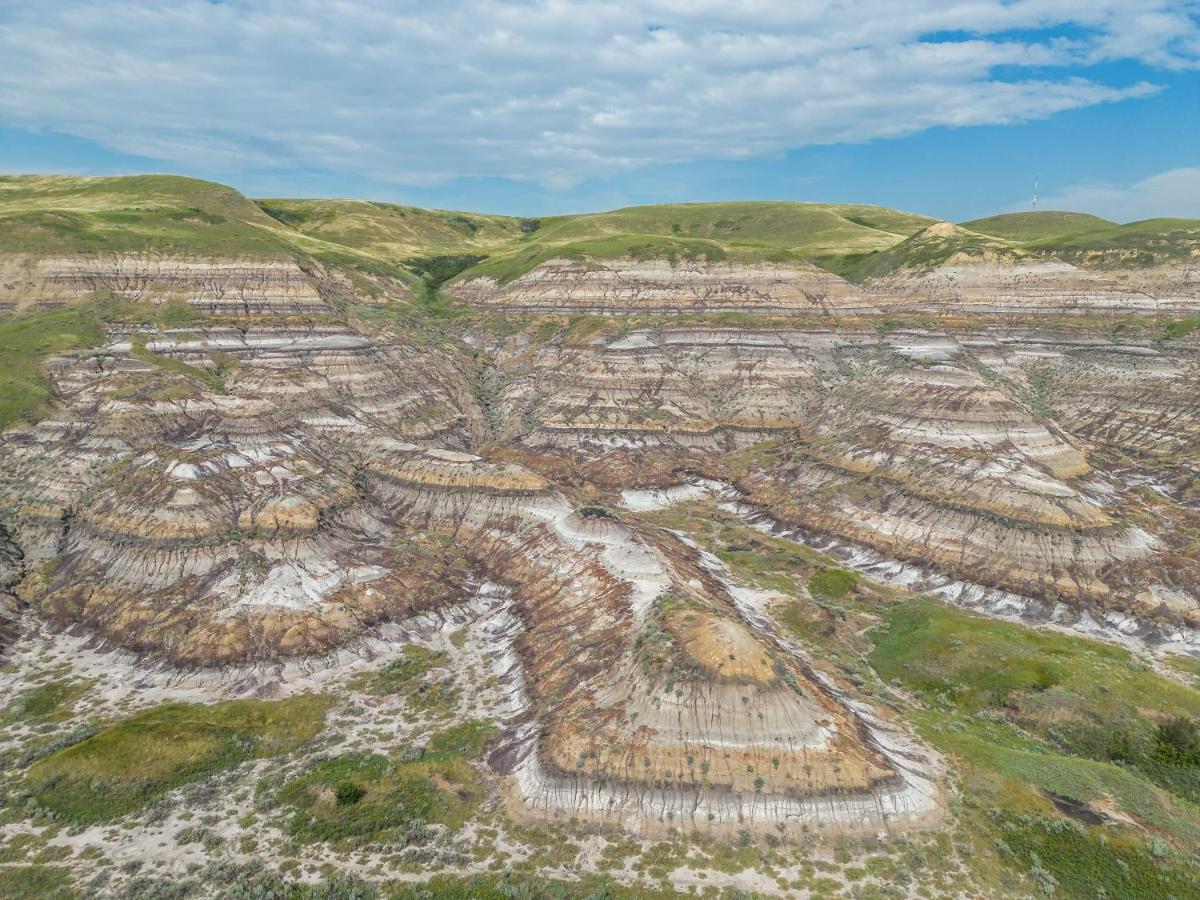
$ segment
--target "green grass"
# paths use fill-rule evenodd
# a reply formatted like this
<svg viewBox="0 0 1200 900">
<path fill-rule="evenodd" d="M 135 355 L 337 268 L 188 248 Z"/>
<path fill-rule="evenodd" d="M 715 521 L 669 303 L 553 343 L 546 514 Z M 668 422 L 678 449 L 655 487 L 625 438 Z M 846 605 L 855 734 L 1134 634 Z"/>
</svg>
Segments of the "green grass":
<svg viewBox="0 0 1200 900">
<path fill-rule="evenodd" d="M 1200 658 L 1182 654 L 1165 654 L 1162 659 L 1169 667 L 1189 677 L 1194 686 L 1200 687 Z"/>
<path fill-rule="evenodd" d="M 1071 236 L 1034 241 L 1026 245 L 1029 249 L 1049 254 L 1074 262 L 1087 263 L 1090 257 L 1099 256 L 1105 264 L 1135 267 L 1189 258 L 1200 249 L 1200 219 L 1169 219 L 1161 218 L 1104 227 Z"/>
<path fill-rule="evenodd" d="M 112 296 L 98 295 L 65 307 L 28 312 L 9 317 L 0 316 L 0 429 L 18 421 L 35 422 L 48 413 L 55 397 L 44 371 L 45 362 L 53 356 L 74 354 L 103 344 L 109 326 L 118 322 L 176 328 L 202 324 L 208 319 L 204 313 L 178 301 L 155 305 L 129 303 Z M 220 375 L 232 364 L 232 358 L 217 357 L 212 372 L 146 352 L 144 346 L 145 336 L 137 336 L 133 353 L 161 368 L 194 377 L 214 388 L 218 387 Z"/>
<path fill-rule="evenodd" d="M 644 886 L 625 886 L 606 876 L 585 875 L 576 881 L 567 881 L 538 875 L 507 873 L 502 875 L 484 874 L 467 876 L 451 875 L 436 875 L 426 881 L 414 883 L 395 883 L 384 894 L 390 900 L 502 900 L 666 900 L 680 896 L 676 891 Z"/>
<path fill-rule="evenodd" d="M 1164 718 L 1181 713 L 1200 717 L 1200 691 L 1154 673 L 1134 660 L 1128 651 L 1116 645 L 1045 631 L 1040 631 L 967 613 L 929 599 L 919 599 L 888 610 L 870 661 L 885 679 L 898 678 L 929 702 L 945 701 L 970 713 L 992 707 L 1015 707 L 1024 722 L 1046 729 L 1073 711 L 1081 718 L 1095 716 L 1107 723 L 1145 721 L 1152 716 Z"/>
<path fill-rule="evenodd" d="M 839 600 L 845 597 L 854 587 L 858 581 L 858 575 L 850 570 L 827 568 L 814 575 L 808 582 L 808 589 L 815 598 L 826 600 Z"/>
<path fill-rule="evenodd" d="M 0 866 L 0 895 L 8 900 L 72 900 L 80 895 L 72 888 L 69 874 L 66 868 L 36 865 L 34 866 Z"/>
<path fill-rule="evenodd" d="M 491 721 L 472 719 L 433 734 L 430 739 L 429 748 L 432 752 L 453 754 L 473 759 L 481 756 L 487 746 L 498 735 L 498 729 Z"/>
<path fill-rule="evenodd" d="M 1200 713 L 1200 691 L 1151 671 L 1121 647 L 979 617 L 924 598 L 889 608 L 870 636 L 876 643 L 868 658 L 881 677 L 902 685 L 926 705 L 909 716 L 925 740 L 955 761 L 962 781 L 966 824 L 987 847 L 1003 845 L 1002 862 L 1011 868 L 1032 873 L 1035 881 L 1071 897 L 1095 897 L 1096 884 L 1105 884 L 1111 896 L 1152 897 L 1193 895 L 1195 873 L 1177 855 L 1200 848 L 1200 806 L 1196 803 L 1200 769 L 1200 738 L 1194 724 Z M 1120 816 L 1130 817 L 1137 825 L 1121 825 Z"/>
<path fill-rule="evenodd" d="M 1163 330 L 1161 340 L 1172 340 L 1184 337 L 1196 330 L 1200 328 L 1200 316 L 1188 317 L 1168 324 Z"/>
<path fill-rule="evenodd" d="M 978 258 L 988 255 L 1015 258 L 1017 249 L 1009 243 L 951 225 L 949 234 L 935 233 L 924 230 L 893 246 L 864 258 L 857 264 L 847 269 L 845 277 L 857 282 L 863 282 L 901 271 L 928 271 L 959 255 Z"/>
<path fill-rule="evenodd" d="M 473 816 L 484 796 L 483 786 L 471 762 L 480 758 L 499 731 L 490 721 L 470 720 L 431 735 L 427 749 L 406 749 L 389 758 L 380 754 L 347 753 L 320 763 L 306 773 L 288 782 L 279 792 L 279 801 L 292 811 L 287 831 L 302 842 L 324 841 L 349 846 L 388 840 L 403 844 L 427 839 L 426 826 L 434 823 L 455 831 Z"/>
<path fill-rule="evenodd" d="M 215 183 L 168 175 L 91 178 L 28 176 L 0 177 L 0 251 L 42 253 L 69 252 L 168 252 L 201 255 L 281 257 L 295 255 L 296 248 L 274 221 L 234 189 Z"/>
<path fill-rule="evenodd" d="M 172 789 L 235 766 L 247 760 L 285 754 L 303 745 L 320 731 L 332 699 L 319 695 L 301 695 L 280 701 L 239 700 L 209 705 L 169 703 L 140 712 L 80 743 L 60 751 L 34 764 L 25 776 L 37 804 L 72 822 L 89 823 L 111 819 L 133 812 Z"/>
<path fill-rule="evenodd" d="M 1083 898 L 1117 897 L 1132 900 L 1194 897 L 1200 895 L 1200 886 L 1195 867 L 1185 860 L 1161 860 L 1134 845 L 1104 837 L 1102 833 L 1072 825 L 1055 818 L 999 815 L 992 823 L 995 839 L 1003 845 L 1016 867 L 1027 870 L 1041 891 L 1052 895 Z"/>
<path fill-rule="evenodd" d="M 213 363 L 213 369 L 201 368 L 172 357 L 155 353 L 148 350 L 146 345 L 152 336 L 145 334 L 138 334 L 133 337 L 131 355 L 153 365 L 160 370 L 194 379 L 202 383 L 214 392 L 224 393 L 224 375 L 236 365 L 236 357 L 226 354 L 208 354 Z"/>
<path fill-rule="evenodd" d="M 105 333 L 106 309 L 98 303 L 85 303 L 74 306 L 0 319 L 0 429 L 18 420 L 36 421 L 47 413 L 54 396 L 43 370 L 44 360 L 55 355 L 69 353 L 101 344 Z"/>
<path fill-rule="evenodd" d="M 2 721 L 6 723 L 24 722 L 28 723 L 45 722 L 58 722 L 69 718 L 75 704 L 90 688 L 95 681 L 90 680 L 76 681 L 58 680 L 24 690 L 9 702 L 3 710 Z"/>
<path fill-rule="evenodd" d="M 487 261 L 469 270 L 464 277 L 487 276 L 505 283 L 553 257 L 602 260 L 618 258 L 755 262 L 795 262 L 805 260 L 822 263 L 851 254 L 864 254 L 890 247 L 935 220 L 875 206 L 780 202 L 735 202 L 644 206 L 586 215 L 542 218 L 539 229 L 507 247 L 495 248 Z"/>
<path fill-rule="evenodd" d="M 1092 215 L 1080 213 L 1051 211 L 1030 211 L 1015 213 L 1003 214 L 961 223 L 961 227 L 970 231 L 1009 241 L 1023 242 L 1056 238 L 1065 238 L 1101 229 L 1117 227 L 1117 223 Z"/>
<path fill-rule="evenodd" d="M 395 263 L 414 257 L 482 253 L 520 239 L 523 235 L 521 220 L 513 217 L 472 213 L 423 209 L 392 204 L 353 200 L 308 200 L 264 199 L 256 201 L 261 209 L 279 222 L 305 235 L 358 250 Z"/>
<path fill-rule="evenodd" d="M 685 239 L 638 234 L 621 234 L 559 244 L 536 243 L 511 254 L 498 254 L 467 270 L 463 278 L 488 277 L 504 284 L 531 270 L 548 259 L 561 258 L 584 262 L 590 260 L 635 259 L 639 260 L 664 259 L 675 265 L 681 261 L 722 262 L 731 256 L 723 246 L 713 241 Z M 782 259 L 781 251 L 768 249 L 757 253 L 748 252 L 741 258 L 763 260 L 770 256 Z"/>
</svg>

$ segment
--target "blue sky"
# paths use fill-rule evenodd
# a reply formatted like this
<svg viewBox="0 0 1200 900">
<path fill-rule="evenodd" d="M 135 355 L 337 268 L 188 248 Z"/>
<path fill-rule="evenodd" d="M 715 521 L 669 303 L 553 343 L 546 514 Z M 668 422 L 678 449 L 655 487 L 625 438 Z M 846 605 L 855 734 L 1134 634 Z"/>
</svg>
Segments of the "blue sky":
<svg viewBox="0 0 1200 900">
<path fill-rule="evenodd" d="M 106 0 L 61 0 L 50 9 L 0 1 L 0 171 L 97 174 L 168 170 L 226 182 L 253 196 L 341 196 L 528 215 L 594 210 L 641 203 L 737 199 L 783 199 L 873 202 L 957 220 L 1028 206 L 1035 176 L 1040 181 L 1041 208 L 1076 208 L 1124 221 L 1158 215 L 1200 216 L 1200 4 L 1186 0 L 970 0 L 797 0 L 788 4 L 755 0 L 592 0 L 448 0 L 441 4 L 347 0 L 334 4 L 305 0 Z"/>
</svg>

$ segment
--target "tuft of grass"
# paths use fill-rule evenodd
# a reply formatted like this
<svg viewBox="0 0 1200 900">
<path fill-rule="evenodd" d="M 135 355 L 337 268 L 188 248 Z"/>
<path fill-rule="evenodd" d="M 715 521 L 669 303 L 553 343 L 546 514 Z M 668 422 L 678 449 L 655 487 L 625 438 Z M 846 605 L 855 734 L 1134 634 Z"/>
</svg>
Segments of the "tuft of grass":
<svg viewBox="0 0 1200 900">
<path fill-rule="evenodd" d="M 486 720 L 471 719 L 436 733 L 430 737 L 429 748 L 431 752 L 452 754 L 471 759 L 479 758 L 487 747 L 499 733 L 494 723 Z"/>
<path fill-rule="evenodd" d="M 72 822 L 89 823 L 116 818 L 139 809 L 152 800 L 181 785 L 196 781 L 249 760 L 286 754 L 312 739 L 322 729 L 331 698 L 320 695 L 300 695 L 280 701 L 240 700 L 214 704 L 167 703 L 136 714 L 75 745 L 59 751 L 33 765 L 25 776 L 37 804 Z"/>
<path fill-rule="evenodd" d="M 1169 323 L 1163 330 L 1161 337 L 1162 340 L 1171 340 L 1181 338 L 1200 328 L 1200 316 L 1195 316 L 1182 319 Z"/>
<path fill-rule="evenodd" d="M 838 568 L 827 568 L 812 576 L 807 585 L 809 591 L 816 598 L 830 601 L 839 600 L 847 596 L 858 582 L 858 574 L 852 571 Z"/>
</svg>

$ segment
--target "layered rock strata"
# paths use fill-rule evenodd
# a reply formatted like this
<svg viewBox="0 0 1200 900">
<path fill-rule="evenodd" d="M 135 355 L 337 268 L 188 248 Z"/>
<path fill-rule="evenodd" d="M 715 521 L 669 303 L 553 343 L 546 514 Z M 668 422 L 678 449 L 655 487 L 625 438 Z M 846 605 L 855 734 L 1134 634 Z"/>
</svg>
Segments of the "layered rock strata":
<svg viewBox="0 0 1200 900">
<path fill-rule="evenodd" d="M 1092 414 L 1086 405 L 1052 419 L 1021 373 L 1025 351 L 1014 334 L 954 336 L 940 333 L 677 328 L 594 341 L 581 347 L 515 345 L 498 355 L 502 370 L 513 372 L 502 403 L 514 433 L 529 447 L 573 447 L 590 454 L 647 446 L 684 454 L 695 469 L 697 451 L 710 454 L 711 472 L 723 472 L 719 453 L 772 438 L 775 447 L 740 480 L 740 486 L 779 519 L 983 584 L 1076 602 L 1129 607 L 1139 580 L 1155 567 L 1170 584 L 1185 583 L 1196 563 L 1173 533 L 1180 523 L 1164 515 L 1150 522 L 1119 482 L 1089 465 L 1090 431 L 1072 439 L 1062 427 Z M 1159 391 L 1161 379 L 1183 374 L 1149 348 L 1130 356 L 1120 379 L 1080 380 L 1109 393 L 1107 427 L 1121 428 L 1116 406 L 1128 405 L 1127 422 L 1140 416 L 1130 392 L 1139 389 L 1177 406 L 1171 391 Z M 1178 447 L 1187 444 L 1188 424 L 1171 432 Z M 1188 396 L 1189 377 L 1178 377 L 1179 401 Z M 1188 399 L 1178 413 L 1189 422 L 1195 418 Z"/>
<path fill-rule="evenodd" d="M 619 259 L 578 261 L 570 259 L 552 259 L 503 285 L 488 277 L 467 278 L 447 288 L 460 300 L 503 311 L 552 314 L 649 315 L 721 312 L 765 313 L 775 315 L 813 314 L 817 315 L 858 314 L 872 311 L 858 287 L 824 270 L 800 264 L 746 263 Z"/>
<path fill-rule="evenodd" d="M 63 305 L 94 295 L 112 295 L 128 301 L 146 303 L 182 302 L 206 313 L 240 316 L 269 315 L 309 315 L 329 313 L 329 300 L 355 295 L 353 287 L 346 277 L 311 260 L 302 263 L 292 258 L 170 256 L 159 254 L 97 254 L 62 256 L 36 256 L 0 253 L 0 309 L 19 312 L 42 307 Z M 405 296 L 408 288 L 394 278 L 386 284 L 389 294 Z"/>
<path fill-rule="evenodd" d="M 903 271 L 880 279 L 867 286 L 865 294 L 871 304 L 883 312 L 946 313 L 1003 316 L 1093 314 L 1174 313 L 1197 308 L 1193 298 L 1170 288 L 1157 295 L 1146 292 L 1141 284 L 1121 283 L 1104 273 L 1082 270 L 1066 262 L 1036 259 L 998 260 L 965 260 L 951 261 L 924 271 Z"/>
</svg>

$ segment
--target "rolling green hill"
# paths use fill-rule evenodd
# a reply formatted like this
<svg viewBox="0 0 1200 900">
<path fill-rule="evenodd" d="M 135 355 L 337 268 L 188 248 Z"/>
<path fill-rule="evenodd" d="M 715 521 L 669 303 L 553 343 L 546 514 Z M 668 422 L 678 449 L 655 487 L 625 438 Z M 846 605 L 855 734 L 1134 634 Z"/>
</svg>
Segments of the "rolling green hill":
<svg viewBox="0 0 1200 900">
<path fill-rule="evenodd" d="M 1016 245 L 948 223 L 941 222 L 924 229 L 903 241 L 870 256 L 845 273 L 847 278 L 861 282 L 882 277 L 903 269 L 920 271 L 931 269 L 956 257 L 979 258 L 1014 258 L 1022 253 Z"/>
<path fill-rule="evenodd" d="M 435 210 L 357 200 L 307 200 L 263 199 L 255 202 L 265 213 L 289 228 L 308 236 L 353 248 L 388 260 L 401 261 L 413 257 L 485 253 L 519 239 L 525 232 L 537 227 L 532 220 L 464 212 Z"/>
<path fill-rule="evenodd" d="M 1088 214 L 1052 211 L 1031 211 L 998 215 L 960 223 L 960 227 L 974 232 L 1009 241 L 1025 242 L 1058 238 L 1067 238 L 1104 228 L 1117 227 L 1114 222 Z"/>
<path fill-rule="evenodd" d="M 93 178 L 58 176 L 0 176 L 0 252 L 55 253 L 94 252 L 157 252 L 193 255 L 311 258 L 331 266 L 404 279 L 423 278 L 434 286 L 452 276 L 487 275 L 506 282 L 552 257 L 693 259 L 753 262 L 807 261 L 860 282 L 905 267 L 928 267 L 958 254 L 1030 252 L 1085 264 L 1096 262 L 1137 265 L 1184 258 L 1200 250 L 1200 220 L 1158 219 L 1119 225 L 1091 215 L 1063 212 L 1012 213 L 969 221 L 952 234 L 925 231 L 936 219 L 871 205 L 763 201 L 651 205 L 590 214 L 529 218 L 438 210 L 356 200 L 250 199 L 224 185 L 170 174 Z"/>
<path fill-rule="evenodd" d="M 332 266 L 406 279 L 410 277 L 405 271 L 380 258 L 354 248 L 307 235 L 281 224 L 236 190 L 225 185 L 173 175 L 105 177 L 31 176 L 0 176 L 0 252 L 44 254 L 123 252 L 153 252 L 178 255 L 313 259 Z"/>
<path fill-rule="evenodd" d="M 1027 245 L 1031 250 L 1052 255 L 1073 262 L 1086 262 L 1090 259 L 1101 258 L 1109 264 L 1144 265 L 1188 258 L 1200 253 L 1200 219 L 1181 219 L 1160 218 L 1139 221 L 1121 225 L 1113 224 L 1079 234 L 1036 241 Z"/>
<path fill-rule="evenodd" d="M 845 257 L 860 257 L 892 246 L 936 220 L 930 218 L 875 206 L 762 201 L 660 205 L 628 208 L 602 213 L 541 219 L 538 228 L 511 247 L 496 251 L 489 260 L 468 271 L 465 275 L 488 275 L 504 282 L 553 257 L 644 258 L 731 260 L 748 262 L 806 260 L 832 268 Z"/>
<path fill-rule="evenodd" d="M 224 255 L 288 256 L 296 249 L 276 230 L 274 221 L 238 192 L 221 184 L 168 175 L 152 175 L 105 178 L 83 178 L 52 176 L 0 177 L 0 251 L 44 253 L 91 251 L 153 251 Z"/>
</svg>

